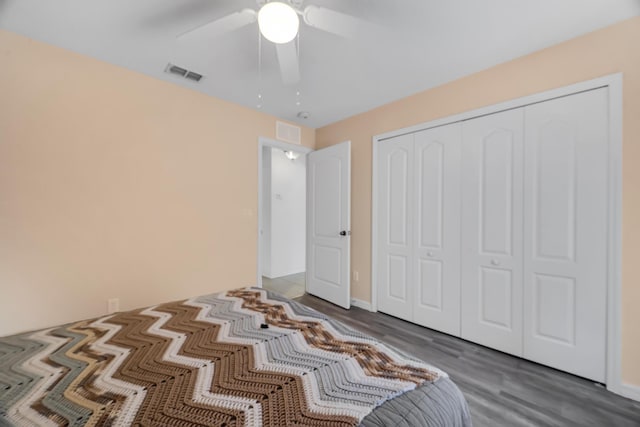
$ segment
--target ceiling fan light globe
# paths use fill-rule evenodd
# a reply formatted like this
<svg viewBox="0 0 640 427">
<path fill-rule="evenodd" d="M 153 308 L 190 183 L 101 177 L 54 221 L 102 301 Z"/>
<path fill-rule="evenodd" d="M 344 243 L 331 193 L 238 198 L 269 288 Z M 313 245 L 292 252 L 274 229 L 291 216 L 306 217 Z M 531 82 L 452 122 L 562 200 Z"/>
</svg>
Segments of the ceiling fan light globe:
<svg viewBox="0 0 640 427">
<path fill-rule="evenodd" d="M 258 22 L 261 34 L 268 40 L 274 43 L 281 44 L 287 43 L 293 40 L 297 35 L 299 28 L 299 17 L 295 10 L 287 4 L 281 2 L 273 1 L 263 5 L 258 14 Z"/>
</svg>

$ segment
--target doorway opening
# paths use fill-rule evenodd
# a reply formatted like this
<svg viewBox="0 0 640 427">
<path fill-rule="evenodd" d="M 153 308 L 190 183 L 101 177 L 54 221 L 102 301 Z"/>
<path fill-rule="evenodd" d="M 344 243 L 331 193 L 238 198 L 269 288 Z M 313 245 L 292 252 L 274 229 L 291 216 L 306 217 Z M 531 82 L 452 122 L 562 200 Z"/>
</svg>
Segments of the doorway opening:
<svg viewBox="0 0 640 427">
<path fill-rule="evenodd" d="M 306 154 L 312 150 L 304 147 L 261 138 L 259 146 L 259 207 L 258 211 L 259 225 L 258 254 L 258 285 L 289 298 L 294 298 L 304 295 L 306 288 L 305 278 L 306 262 Z"/>
</svg>

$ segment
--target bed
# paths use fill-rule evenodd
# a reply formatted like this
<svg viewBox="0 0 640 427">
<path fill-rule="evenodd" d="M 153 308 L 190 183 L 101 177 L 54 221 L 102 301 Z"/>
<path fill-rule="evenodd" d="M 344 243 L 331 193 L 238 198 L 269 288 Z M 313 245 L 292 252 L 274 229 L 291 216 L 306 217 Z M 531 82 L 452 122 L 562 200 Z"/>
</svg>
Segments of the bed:
<svg viewBox="0 0 640 427">
<path fill-rule="evenodd" d="M 0 425 L 141 426 L 390 426 L 398 427 L 433 426 L 471 426 L 466 400 L 445 373 L 299 303 L 260 288 L 243 288 L 116 314 L 34 332 L 0 338 Z"/>
</svg>

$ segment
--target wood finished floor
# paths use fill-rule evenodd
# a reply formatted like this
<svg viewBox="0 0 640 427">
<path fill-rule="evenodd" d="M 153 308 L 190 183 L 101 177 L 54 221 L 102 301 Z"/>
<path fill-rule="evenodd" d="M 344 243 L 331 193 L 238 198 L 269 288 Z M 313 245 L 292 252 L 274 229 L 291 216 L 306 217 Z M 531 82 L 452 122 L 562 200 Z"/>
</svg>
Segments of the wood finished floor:
<svg viewBox="0 0 640 427">
<path fill-rule="evenodd" d="M 587 380 L 496 351 L 380 313 L 373 313 L 357 308 L 346 310 L 315 297 L 305 294 L 296 300 L 409 353 L 447 372 L 466 397 L 475 427 L 518 426 L 640 426 L 640 403 L 610 393 L 602 386 Z"/>
</svg>

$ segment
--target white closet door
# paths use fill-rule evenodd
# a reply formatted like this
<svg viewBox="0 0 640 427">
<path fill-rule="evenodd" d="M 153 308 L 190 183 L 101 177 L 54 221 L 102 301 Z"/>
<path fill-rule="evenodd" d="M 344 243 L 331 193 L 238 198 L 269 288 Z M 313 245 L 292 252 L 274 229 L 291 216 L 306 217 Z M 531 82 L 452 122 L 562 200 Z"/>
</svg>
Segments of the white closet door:
<svg viewBox="0 0 640 427">
<path fill-rule="evenodd" d="M 427 130 L 415 133 L 414 175 L 415 185 L 415 252 L 413 273 L 416 293 L 413 298 L 414 322 L 449 334 L 460 335 L 460 170 L 461 122 Z"/>
<path fill-rule="evenodd" d="M 412 270 L 413 210 L 413 153 L 414 135 L 410 134 L 393 138 L 380 143 L 378 154 L 378 170 L 379 176 L 378 195 L 378 269 L 377 273 L 378 293 L 378 310 L 408 320 L 413 319 L 413 308 L 412 299 L 414 295 Z"/>
<path fill-rule="evenodd" d="M 526 143 L 524 228 L 525 232 L 524 261 L 525 292 L 524 297 L 524 356 L 532 360 L 604 383 L 605 374 L 607 228 L 608 90 L 603 88 L 526 107 L 525 112 Z"/>
<path fill-rule="evenodd" d="M 462 187 L 462 286 L 462 337 L 487 346 L 516 355 L 522 355 L 522 215 L 523 109 L 515 109 L 463 122 Z"/>
</svg>

